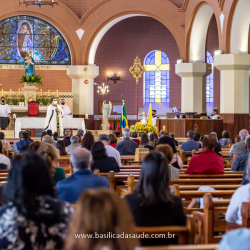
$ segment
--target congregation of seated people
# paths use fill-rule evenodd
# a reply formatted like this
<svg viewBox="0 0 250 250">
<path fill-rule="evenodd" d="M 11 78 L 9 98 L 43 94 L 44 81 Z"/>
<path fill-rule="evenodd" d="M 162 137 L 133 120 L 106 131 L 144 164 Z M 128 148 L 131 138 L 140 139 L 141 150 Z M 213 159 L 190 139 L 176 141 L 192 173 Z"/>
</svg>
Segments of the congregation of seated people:
<svg viewBox="0 0 250 250">
<path fill-rule="evenodd" d="M 10 160 L 4 153 L 12 148 L 5 138 L 4 133 L 0 132 L 0 169 L 5 169 L 9 171 L 6 183 L 0 185 L 0 249 L 64 249 L 70 250 L 91 249 L 131 250 L 138 246 L 162 246 L 171 244 L 178 245 L 178 237 L 172 238 L 152 238 L 108 239 L 75 237 L 79 234 L 104 234 L 108 232 L 115 234 L 134 234 L 139 227 L 185 226 L 187 219 L 185 209 L 204 208 L 202 196 L 191 200 L 188 206 L 184 209 L 183 200 L 172 192 L 171 182 L 181 180 L 184 173 L 190 175 L 224 175 L 224 160 L 222 156 L 222 148 L 232 143 L 228 132 L 224 130 L 220 139 L 214 131 L 202 138 L 200 134 L 191 130 L 187 132 L 187 140 L 181 143 L 171 132 L 160 131 L 159 136 L 155 133 L 148 134 L 143 133 L 139 136 L 128 128 L 122 130 L 122 137 L 119 143 L 115 134 L 107 135 L 102 133 L 96 140 L 91 132 L 78 131 L 77 135 L 72 135 L 71 130 L 66 130 L 63 138 L 58 138 L 58 132 L 44 131 L 38 141 L 32 141 L 30 131 L 24 131 L 20 132 L 20 140 L 13 144 L 13 154 Z M 239 132 L 239 141 L 229 148 L 230 156 L 231 171 L 244 171 L 242 186 L 237 189 L 232 196 L 224 219 L 229 223 L 242 224 L 241 208 L 242 202 L 250 202 L 250 134 L 244 129 Z M 134 174 L 139 176 L 131 192 L 124 196 L 119 195 L 118 189 L 112 191 L 108 176 L 110 171 L 116 174 L 122 174 L 121 169 L 128 171 L 133 165 L 127 169 L 121 160 L 123 156 L 134 156 L 137 148 L 148 148 L 149 152 L 140 163 L 140 170 Z M 244 239 L 250 235 L 250 229 L 238 229 L 231 232 L 221 240 L 220 250 L 229 241 L 228 237 L 233 234 Z M 195 150 L 196 155 L 186 155 L 191 158 L 188 166 L 179 156 L 180 150 L 187 151 Z M 201 185 L 195 190 L 206 192 L 215 191 L 213 187 Z M 59 165 L 64 157 L 68 157 L 69 161 L 68 171 Z M 95 174 L 94 170 L 99 170 L 99 174 Z M 125 181 L 123 188 L 127 187 Z"/>
</svg>

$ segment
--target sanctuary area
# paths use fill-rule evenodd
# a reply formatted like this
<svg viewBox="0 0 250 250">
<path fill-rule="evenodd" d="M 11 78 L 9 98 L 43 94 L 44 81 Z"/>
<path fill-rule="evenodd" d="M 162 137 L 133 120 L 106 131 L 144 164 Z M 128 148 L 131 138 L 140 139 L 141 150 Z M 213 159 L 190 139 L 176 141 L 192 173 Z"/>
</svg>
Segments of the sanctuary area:
<svg viewBox="0 0 250 250">
<path fill-rule="evenodd" d="M 250 0 L 0 0 L 0 210 L 0 249 L 131 250 L 243 250 L 250 249 L 250 112 L 249 88 L 250 80 Z"/>
</svg>

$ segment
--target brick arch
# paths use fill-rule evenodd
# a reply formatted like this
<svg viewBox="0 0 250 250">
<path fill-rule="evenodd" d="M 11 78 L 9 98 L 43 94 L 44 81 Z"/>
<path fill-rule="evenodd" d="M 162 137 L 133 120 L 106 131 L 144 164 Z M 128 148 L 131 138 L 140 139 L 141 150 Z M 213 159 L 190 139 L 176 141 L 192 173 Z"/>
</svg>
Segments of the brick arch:
<svg viewBox="0 0 250 250">
<path fill-rule="evenodd" d="M 130 0 L 110 0 L 104 0 L 98 4 L 82 17 L 81 22 L 81 28 L 85 31 L 84 36 L 84 42 L 82 49 L 83 53 L 82 58 L 82 64 L 87 64 L 89 60 L 90 51 L 92 46 L 99 34 L 105 26 L 112 22 L 115 24 L 118 19 L 124 16 L 131 15 L 141 15 L 151 17 L 162 23 L 166 27 L 167 27 L 174 37 L 180 52 L 180 57 L 184 59 L 185 53 L 184 30 L 183 23 L 184 25 L 184 18 L 184 12 L 178 12 L 178 8 L 172 3 L 166 0 L 159 0 L 155 1 L 149 0 L 136 0 L 138 1 Z"/>
<path fill-rule="evenodd" d="M 75 44 L 76 42 L 71 37 L 78 38 L 75 32 L 80 27 L 80 22 L 76 15 L 69 9 L 63 4 L 59 2 L 59 5 L 52 8 L 35 8 L 38 6 L 30 6 L 27 8 L 24 6 L 19 6 L 15 0 L 8 0 L 8 4 L 5 2 L 1 4 L 0 15 L 0 20 L 13 16 L 22 15 L 28 15 L 32 16 L 37 17 L 46 21 L 56 28 L 57 28 L 59 32 L 63 35 L 67 43 L 70 50 L 71 56 L 71 61 L 72 65 L 76 64 L 77 60 L 76 46 Z M 65 23 L 65 19 L 69 21 Z"/>
</svg>

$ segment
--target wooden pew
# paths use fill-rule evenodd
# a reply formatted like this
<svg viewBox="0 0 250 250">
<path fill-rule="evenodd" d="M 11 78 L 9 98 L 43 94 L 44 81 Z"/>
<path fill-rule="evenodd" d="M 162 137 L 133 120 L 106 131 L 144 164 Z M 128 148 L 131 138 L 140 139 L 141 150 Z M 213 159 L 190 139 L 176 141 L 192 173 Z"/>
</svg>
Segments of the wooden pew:
<svg viewBox="0 0 250 250">
<path fill-rule="evenodd" d="M 198 228 L 198 238 L 200 241 L 199 243 L 209 244 L 212 243 L 217 243 L 221 240 L 222 236 L 214 236 L 215 231 L 216 232 L 222 232 L 222 233 L 226 231 L 226 223 L 225 219 L 218 218 L 220 213 L 225 213 L 230 200 L 215 200 L 211 199 L 214 197 L 209 193 L 206 193 L 203 197 L 204 209 L 204 213 L 195 211 L 193 212 L 192 213 L 194 217 L 197 222 Z M 219 203 L 222 206 L 217 208 L 216 209 L 215 204 Z"/>
<path fill-rule="evenodd" d="M 169 233 L 173 235 L 174 234 L 178 236 L 178 244 L 193 244 L 194 242 L 195 228 L 195 224 L 193 216 L 187 216 L 186 225 L 184 226 L 170 226 L 150 227 L 136 227 L 135 233 L 138 234 L 148 234 L 149 236 L 152 235 L 159 234 L 168 236 Z"/>
<path fill-rule="evenodd" d="M 184 165 L 185 160 L 186 161 L 188 161 L 188 158 L 185 157 L 185 155 L 193 155 L 191 156 L 196 155 L 197 152 L 195 150 L 189 151 L 180 150 L 179 153 L 179 155 Z"/>
</svg>

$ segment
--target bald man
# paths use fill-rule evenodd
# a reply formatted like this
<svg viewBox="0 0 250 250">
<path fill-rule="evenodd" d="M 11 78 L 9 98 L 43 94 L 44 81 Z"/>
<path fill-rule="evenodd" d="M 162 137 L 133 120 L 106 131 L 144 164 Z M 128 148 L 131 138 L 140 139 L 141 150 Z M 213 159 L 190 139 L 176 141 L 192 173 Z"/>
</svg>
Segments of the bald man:
<svg viewBox="0 0 250 250">
<path fill-rule="evenodd" d="M 248 135 L 249 135 L 248 131 L 245 129 L 244 129 L 239 132 L 239 136 L 241 141 L 239 142 L 237 142 L 231 147 L 230 152 L 230 157 L 233 158 L 233 154 L 235 154 L 239 155 L 245 153 L 247 149 L 246 150 L 245 140 L 247 136 Z"/>
<path fill-rule="evenodd" d="M 60 199 L 72 203 L 76 203 L 81 193 L 88 189 L 98 188 L 103 187 L 109 188 L 109 184 L 108 180 L 104 177 L 97 175 L 93 174 L 91 170 L 91 166 L 93 165 L 92 154 L 88 150 L 83 148 L 79 148 L 74 150 L 70 157 L 70 168 L 72 169 L 73 173 L 71 176 L 57 183 L 56 188 L 56 192 L 59 198 Z"/>
</svg>

